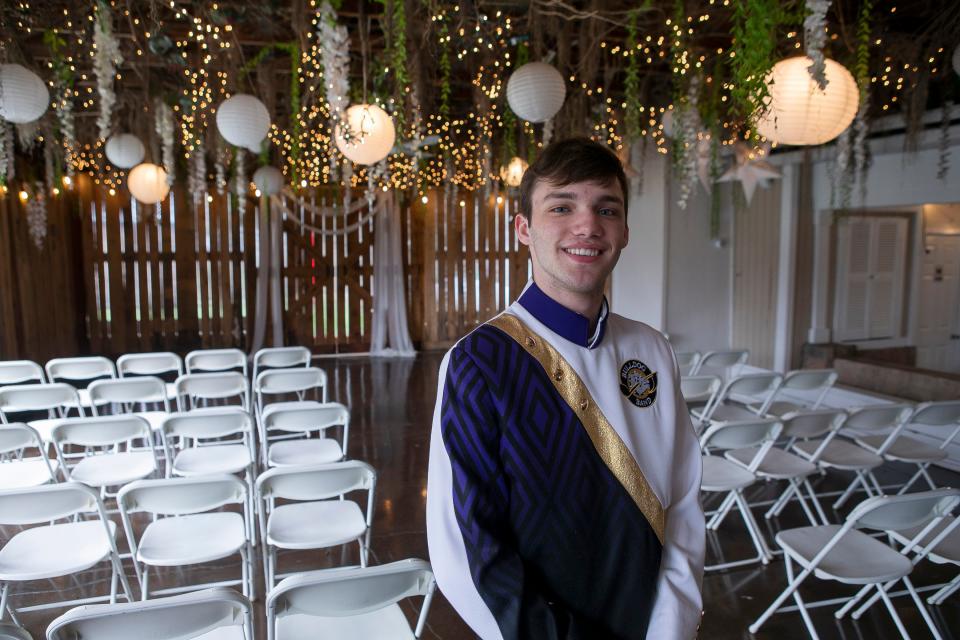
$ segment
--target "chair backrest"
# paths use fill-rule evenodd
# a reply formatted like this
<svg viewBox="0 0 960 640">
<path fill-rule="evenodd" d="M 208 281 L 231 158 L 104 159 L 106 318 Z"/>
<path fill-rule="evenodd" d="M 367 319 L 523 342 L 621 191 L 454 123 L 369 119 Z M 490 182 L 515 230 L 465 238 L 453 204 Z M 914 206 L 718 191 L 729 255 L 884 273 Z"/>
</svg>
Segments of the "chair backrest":
<svg viewBox="0 0 960 640">
<path fill-rule="evenodd" d="M 784 377 L 778 393 L 789 391 L 814 392 L 815 396 L 809 404 L 810 408 L 817 409 L 838 378 L 837 372 L 832 369 L 802 369 L 788 372 Z"/>
<path fill-rule="evenodd" d="M 185 411 L 191 406 L 186 402 L 188 398 L 192 401 L 201 399 L 206 400 L 218 400 L 239 397 L 244 408 L 249 408 L 249 390 L 246 378 L 243 374 L 232 371 L 224 371 L 209 373 L 188 373 L 177 378 L 175 386 L 179 411 Z"/>
<path fill-rule="evenodd" d="M 721 391 L 714 404 L 714 408 L 724 403 L 735 396 L 746 397 L 756 400 L 759 405 L 756 411 L 758 415 L 763 415 L 769 407 L 782 381 L 782 375 L 772 372 L 740 375 L 729 380 Z M 705 419 L 709 419 L 710 415 L 705 415 Z"/>
<path fill-rule="evenodd" d="M 48 378 L 52 382 L 64 380 L 82 381 L 107 377 L 116 378 L 116 372 L 114 363 L 106 357 L 98 356 L 83 357 L 55 358 L 47 362 L 45 366 Z"/>
<path fill-rule="evenodd" d="M 342 425 L 345 429 L 349 427 L 350 417 L 350 411 L 345 405 L 334 402 L 327 402 L 319 406 L 282 408 L 267 414 L 263 420 L 265 431 L 302 432 L 310 432 Z"/>
<path fill-rule="evenodd" d="M 93 381 L 88 388 L 92 407 L 95 414 L 99 405 L 111 403 L 124 404 L 135 404 L 160 403 L 165 411 L 169 411 L 169 407 L 165 383 L 160 378 L 153 376 L 141 376 L 137 377 Z"/>
<path fill-rule="evenodd" d="M 913 414 L 908 420 L 908 424 L 918 424 L 930 426 L 957 426 L 960 422 L 960 400 L 948 401 L 928 402 L 917 405 Z"/>
<path fill-rule="evenodd" d="M 228 406 L 205 409 L 200 411 L 182 412 L 174 413 L 164 419 L 161 427 L 164 438 L 181 437 L 201 439 L 218 438 L 239 434 L 246 436 L 252 436 L 252 419 L 247 411 L 239 407 Z"/>
<path fill-rule="evenodd" d="M 280 368 L 309 367 L 311 359 L 311 353 L 308 348 L 301 346 L 291 346 L 287 347 L 272 347 L 260 349 L 254 354 L 253 363 L 253 378 L 256 379 L 261 370 L 265 368 L 275 369 Z"/>
<path fill-rule="evenodd" d="M 28 360 L 17 360 L 13 361 L 0 361 L 0 385 L 9 385 L 30 382 L 43 383 L 47 381 L 42 367 L 35 362 Z"/>
<path fill-rule="evenodd" d="M 902 426 L 913 413 L 913 406 L 906 404 L 880 404 L 848 409 L 848 417 L 843 426 L 844 430 L 852 429 L 864 433 L 884 433 Z"/>
<path fill-rule="evenodd" d="M 32 427 L 23 423 L 8 423 L 0 426 L 0 454 L 15 452 L 21 451 L 26 448 L 37 447 L 45 456 L 46 449 L 40 436 Z"/>
<path fill-rule="evenodd" d="M 769 446 L 778 438 L 782 430 L 782 425 L 780 421 L 775 419 L 757 419 L 757 420 L 729 422 L 711 425 L 701 437 L 701 446 L 702 450 L 713 449 L 723 450 Z"/>
<path fill-rule="evenodd" d="M 0 623 L 0 640 L 33 640 L 32 637 L 28 631 L 12 623 Z"/>
<path fill-rule="evenodd" d="M 184 360 L 187 373 L 204 372 L 228 371 L 240 368 L 245 378 L 248 374 L 246 354 L 240 350 L 232 349 L 206 349 L 191 351 Z"/>
<path fill-rule="evenodd" d="M 213 630 L 242 625 L 245 638 L 252 638 L 251 605 L 248 599 L 230 588 L 218 587 L 167 597 L 135 602 L 81 606 L 70 610 L 51 622 L 46 631 L 47 640 L 75 640 L 79 638 L 92 638 L 98 640 L 179 640 L 199 637 Z"/>
<path fill-rule="evenodd" d="M 148 353 L 134 353 L 121 355 L 116 362 L 118 373 L 121 378 L 131 375 L 137 376 L 150 375 L 156 375 L 175 372 L 178 376 L 184 374 L 184 367 L 182 359 L 178 354 L 171 352 L 150 352 Z"/>
<path fill-rule="evenodd" d="M 105 520 L 102 502 L 97 491 L 81 483 L 75 482 L 43 485 L 35 487 L 13 489 L 0 491 L 0 525 L 25 525 L 56 520 L 77 514 L 98 511 Z"/>
<path fill-rule="evenodd" d="M 87 447 L 107 447 L 138 439 L 150 443 L 152 438 L 150 425 L 145 419 L 133 414 L 70 418 L 64 419 L 54 426 L 51 438 L 58 449 L 65 444 L 69 444 Z"/>
<path fill-rule="evenodd" d="M 355 490 L 366 490 L 372 495 L 376 481 L 376 473 L 371 466 L 361 461 L 350 461 L 313 465 L 273 468 L 260 475 L 256 482 L 258 494 L 261 499 L 276 498 L 303 501 L 321 500 L 342 495 Z"/>
<path fill-rule="evenodd" d="M 299 614 L 327 617 L 344 617 L 360 615 L 381 609 L 408 597 L 425 596 L 415 637 L 419 637 L 435 586 L 433 574 L 429 563 L 422 560 L 408 559 L 387 564 L 365 568 L 355 567 L 307 572 L 283 579 L 268 594 L 266 604 L 269 632 L 272 636 L 276 620 L 285 616 Z"/>
<path fill-rule="evenodd" d="M 855 527 L 885 531 L 889 530 L 896 531 L 911 529 L 925 525 L 935 518 L 947 516 L 960 502 L 960 489 L 937 489 L 929 491 L 891 496 L 877 496 L 863 501 L 849 514 L 848 519 Z"/>
<path fill-rule="evenodd" d="M 745 364 L 749 357 L 749 350 L 744 350 L 736 349 L 734 350 L 715 350 L 706 352 L 702 357 L 692 372 L 694 375 L 711 370 L 724 369 L 739 365 Z"/>
<path fill-rule="evenodd" d="M 79 415 L 83 414 L 78 394 L 74 387 L 66 383 L 48 383 L 46 384 L 29 384 L 0 387 L 0 415 L 6 423 L 6 414 L 14 412 L 58 409 L 65 407 L 76 409 Z"/>
<path fill-rule="evenodd" d="M 836 409 L 809 409 L 790 412 L 781 416 L 783 427 L 782 435 L 794 439 L 818 438 L 838 429 L 846 419 L 847 415 L 844 411 Z"/>
<path fill-rule="evenodd" d="M 272 369 L 260 372 L 257 376 L 254 383 L 254 392 L 258 405 L 262 409 L 265 402 L 264 395 L 270 395 L 296 393 L 304 393 L 311 390 L 320 390 L 321 401 L 326 401 L 327 376 L 323 370 L 315 367 L 284 369 Z"/>
<path fill-rule="evenodd" d="M 685 399 L 697 397 L 707 397 L 711 398 L 718 392 L 722 385 L 722 381 L 718 376 L 710 375 L 705 375 L 701 376 L 681 376 L 681 393 Z"/>
<path fill-rule="evenodd" d="M 247 491 L 246 484 L 236 476 L 224 474 L 216 474 L 181 478 L 150 479 L 134 481 L 124 486 L 118 494 L 117 500 L 125 521 L 130 513 L 141 512 L 162 515 L 184 515 L 210 511 L 229 504 L 244 504 Z"/>
<path fill-rule="evenodd" d="M 693 351 L 691 352 L 684 352 L 676 353 L 675 355 L 680 373 L 681 376 L 687 376 L 691 375 L 693 370 L 697 367 L 701 358 L 701 353 L 698 351 Z"/>
</svg>

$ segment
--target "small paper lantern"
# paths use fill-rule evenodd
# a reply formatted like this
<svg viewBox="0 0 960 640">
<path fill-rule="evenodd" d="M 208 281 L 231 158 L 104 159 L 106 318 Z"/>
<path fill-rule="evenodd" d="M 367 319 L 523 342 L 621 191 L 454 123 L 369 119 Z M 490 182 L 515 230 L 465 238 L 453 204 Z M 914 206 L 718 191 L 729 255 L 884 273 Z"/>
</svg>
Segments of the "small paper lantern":
<svg viewBox="0 0 960 640">
<path fill-rule="evenodd" d="M 952 60 L 952 65 L 955 72 L 960 76 L 960 44 L 955 49 L 953 53 Z"/>
<path fill-rule="evenodd" d="M 377 105 L 363 104 L 356 104 L 346 110 L 347 131 L 339 124 L 335 130 L 335 142 L 337 147 L 348 159 L 359 164 L 372 165 L 387 157 L 394 145 L 396 134 L 392 117 Z"/>
<path fill-rule="evenodd" d="M 529 165 L 526 161 L 519 157 L 514 156 L 507 165 L 500 168 L 500 173 L 501 178 L 505 184 L 511 187 L 516 187 L 520 186 L 523 176 Z"/>
<path fill-rule="evenodd" d="M 49 92 L 43 81 L 37 74 L 18 64 L 2 64 L 0 68 L 0 116 L 10 122 L 17 123 L 27 123 L 35 121 L 43 115 L 49 105 L 50 99 Z"/>
<path fill-rule="evenodd" d="M 135 166 L 142 161 L 145 153 L 144 147 L 140 140 L 134 135 L 126 133 L 111 136 L 108 140 L 105 147 L 105 151 L 107 158 L 113 166 L 122 169 L 127 169 Z"/>
<path fill-rule="evenodd" d="M 263 195 L 270 196 L 280 192 L 284 183 L 284 177 L 282 172 L 274 166 L 262 166 L 253 173 L 253 181 L 256 187 Z"/>
<path fill-rule="evenodd" d="M 758 133 L 775 143 L 794 145 L 819 145 L 836 138 L 851 124 L 857 112 L 859 103 L 859 90 L 853 77 L 847 69 L 833 60 L 825 59 L 825 70 L 828 83 L 825 90 L 820 89 L 808 70 L 813 61 L 809 58 L 802 56 L 779 61 L 767 77 L 771 99 L 768 107 L 756 120 L 755 126 Z"/>
<path fill-rule="evenodd" d="M 564 102 L 566 89 L 563 77 L 555 67 L 542 62 L 531 62 L 520 67 L 509 78 L 506 92 L 509 106 L 518 117 L 533 123 L 545 122 L 557 114 Z"/>
<path fill-rule="evenodd" d="M 217 128 L 225 140 L 233 145 L 246 148 L 255 153 L 260 153 L 261 145 L 270 128 L 270 116 L 264 104 L 254 96 L 246 94 L 236 94 L 221 103 L 217 110 L 216 117 Z"/>
<path fill-rule="evenodd" d="M 134 198 L 143 204 L 150 205 L 160 202 L 167 196 L 170 190 L 170 186 L 167 182 L 167 173 L 161 166 L 149 163 L 142 163 L 133 168 L 128 174 L 127 185 Z"/>
</svg>

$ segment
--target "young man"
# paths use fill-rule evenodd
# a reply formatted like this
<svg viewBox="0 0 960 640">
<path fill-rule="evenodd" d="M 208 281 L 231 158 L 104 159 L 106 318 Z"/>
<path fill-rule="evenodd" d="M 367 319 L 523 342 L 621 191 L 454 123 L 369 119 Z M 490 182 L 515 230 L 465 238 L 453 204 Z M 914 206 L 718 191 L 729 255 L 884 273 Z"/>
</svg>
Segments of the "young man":
<svg viewBox="0 0 960 640">
<path fill-rule="evenodd" d="M 686 640 L 696 635 L 701 614 L 701 584 L 705 539 L 704 517 L 699 498 L 702 456 L 679 387 L 679 375 L 671 347 L 657 330 L 609 312 L 602 289 L 628 240 L 626 177 L 617 156 L 587 139 L 569 139 L 549 145 L 522 178 L 518 239 L 530 248 L 534 279 L 511 307 L 461 340 L 443 359 L 431 441 L 427 504 L 428 539 L 432 566 L 442 592 L 482 640 L 628 639 Z"/>
</svg>

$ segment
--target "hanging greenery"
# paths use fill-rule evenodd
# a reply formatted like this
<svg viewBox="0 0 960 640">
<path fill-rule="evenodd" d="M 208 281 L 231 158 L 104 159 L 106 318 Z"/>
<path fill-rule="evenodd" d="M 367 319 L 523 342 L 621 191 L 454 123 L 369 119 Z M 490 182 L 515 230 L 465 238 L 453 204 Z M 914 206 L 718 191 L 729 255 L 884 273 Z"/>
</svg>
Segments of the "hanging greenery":
<svg viewBox="0 0 960 640">
<path fill-rule="evenodd" d="M 54 72 L 54 105 L 57 118 L 59 138 L 63 147 L 66 172 L 68 176 L 73 176 L 77 146 L 73 108 L 73 100 L 74 72 L 64 55 L 66 41 L 58 35 L 54 29 L 49 29 L 44 32 L 44 42 L 51 54 L 51 65 Z M 59 177 L 61 166 L 58 162 L 55 168 L 55 172 Z"/>
<path fill-rule="evenodd" d="M 937 178 L 940 180 L 945 180 L 948 174 L 950 167 L 950 132 L 951 118 L 950 116 L 953 106 L 952 100 L 948 94 L 942 106 L 941 115 L 940 138 L 938 148 L 939 152 Z"/>
<path fill-rule="evenodd" d="M 625 46 L 629 55 L 627 60 L 626 75 L 624 85 L 625 121 L 628 137 L 632 140 L 640 137 L 641 128 L 640 93 L 640 71 L 639 56 L 636 50 L 638 39 L 638 29 L 637 24 L 639 9 L 634 9 L 629 12 L 627 19 L 627 38 Z"/>
<path fill-rule="evenodd" d="M 730 97 L 734 116 L 746 122 L 763 109 L 769 99 L 769 88 L 765 79 L 777 60 L 778 28 L 786 16 L 778 0 L 741 0 L 732 3 L 733 15 L 733 40 L 730 51 Z"/>
<path fill-rule="evenodd" d="M 397 106 L 392 114 L 398 131 L 403 131 L 405 123 L 405 108 L 406 96 L 410 83 L 410 77 L 407 65 L 407 42 L 406 38 L 407 22 L 404 0 L 377 0 L 384 8 L 387 15 L 387 49 L 385 53 L 385 63 L 393 79 L 393 96 Z"/>
<path fill-rule="evenodd" d="M 856 82 L 859 89 L 859 106 L 853 125 L 854 133 L 853 146 L 854 168 L 854 176 L 859 183 L 861 192 L 861 198 L 865 198 L 866 192 L 866 176 L 869 166 L 869 147 L 867 141 L 869 130 L 868 111 L 869 113 L 871 80 L 869 68 L 870 54 L 871 19 L 873 8 L 873 0 L 862 0 L 857 23 L 857 41 L 853 69 Z"/>
<path fill-rule="evenodd" d="M 97 120 L 98 135 L 101 140 L 105 140 L 110 134 L 113 108 L 116 101 L 116 95 L 114 91 L 114 82 L 117 66 L 123 63 L 123 59 L 118 42 L 113 34 L 112 21 L 112 15 L 107 5 L 101 0 L 97 4 L 97 16 L 94 22 L 94 34 L 93 38 L 95 46 L 94 61 L 94 72 L 96 76 L 98 93 L 100 97 L 100 109 Z"/>
<path fill-rule="evenodd" d="M 825 61 L 823 49 L 826 42 L 826 16 L 832 0 L 805 0 L 806 16 L 803 21 L 805 53 L 812 61 L 809 71 L 810 75 L 818 85 L 821 91 L 826 90 L 827 80 L 825 73 Z"/>
</svg>

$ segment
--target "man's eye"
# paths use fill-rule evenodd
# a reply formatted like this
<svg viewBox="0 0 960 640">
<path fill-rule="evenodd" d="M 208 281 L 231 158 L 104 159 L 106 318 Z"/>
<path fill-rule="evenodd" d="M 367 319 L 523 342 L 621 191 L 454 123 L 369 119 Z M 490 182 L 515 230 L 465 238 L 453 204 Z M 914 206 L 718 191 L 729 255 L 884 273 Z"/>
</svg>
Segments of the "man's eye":
<svg viewBox="0 0 960 640">
<path fill-rule="evenodd" d="M 557 213 L 566 213 L 570 211 L 569 207 L 563 206 L 556 206 L 552 208 L 551 207 L 551 211 Z"/>
<path fill-rule="evenodd" d="M 615 209 L 606 208 L 598 210 L 601 216 L 614 216 L 618 215 L 618 211 Z"/>
</svg>

